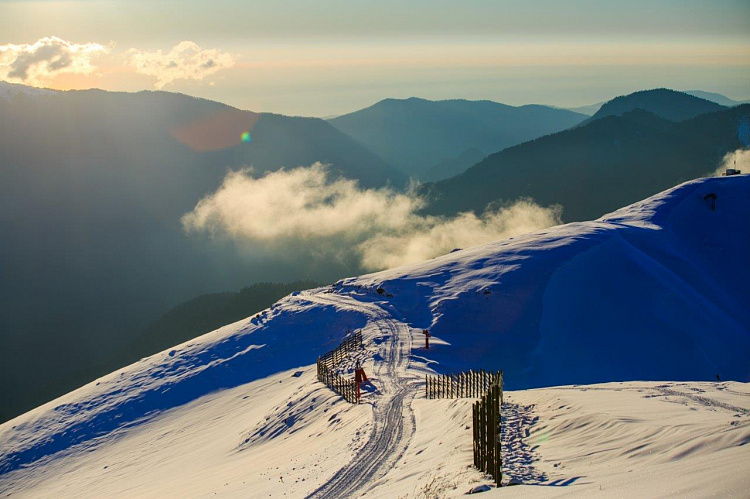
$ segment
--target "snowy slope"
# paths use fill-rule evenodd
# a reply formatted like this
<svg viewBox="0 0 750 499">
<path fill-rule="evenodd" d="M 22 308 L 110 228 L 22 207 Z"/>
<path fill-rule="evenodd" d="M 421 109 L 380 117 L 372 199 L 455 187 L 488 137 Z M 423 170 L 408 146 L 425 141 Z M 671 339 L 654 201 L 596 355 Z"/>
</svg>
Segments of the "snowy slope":
<svg viewBox="0 0 750 499">
<path fill-rule="evenodd" d="M 347 280 L 342 288 L 382 286 L 409 323 L 427 329 L 450 345 L 432 350 L 430 356 L 448 370 L 474 365 L 507 370 L 510 389 L 564 384 L 630 380 L 713 380 L 717 374 L 723 379 L 750 381 L 750 259 L 750 176 L 704 179 L 686 183 L 592 222 L 570 224 L 510 240 L 484 245 L 408 267 Z M 717 194 L 715 212 L 703 196 Z"/>
<path fill-rule="evenodd" d="M 480 481 L 478 473 L 466 469 L 468 401 L 437 402 L 418 400 L 423 373 L 465 368 L 504 368 L 509 388 L 625 380 L 679 380 L 750 380 L 750 292 L 748 288 L 750 241 L 750 176 L 692 181 L 594 222 L 567 225 L 515 239 L 463 250 L 421 264 L 342 281 L 337 285 L 288 296 L 266 311 L 129 366 L 0 426 L 0 493 L 39 495 L 206 495 L 212 492 L 336 496 L 370 493 L 385 496 L 393 488 L 415 494 L 431 480 L 438 487 L 437 466 L 463 484 Z M 352 329 L 361 329 L 367 347 L 365 368 L 374 380 L 362 406 L 350 406 L 314 381 L 314 360 Z M 699 455 L 735 449 L 748 441 L 747 388 L 742 384 L 729 384 L 735 393 L 717 409 L 740 415 L 731 435 Z M 435 337 L 430 351 L 421 350 L 421 328 L 430 328 Z M 603 439 L 609 438 L 607 418 L 598 429 Z M 530 391 L 519 395 L 527 404 L 540 392 Z M 543 476 L 531 474 L 524 483 L 544 483 Z M 716 193 L 716 212 L 703 198 Z M 532 425 L 532 418 L 516 428 L 523 435 Z M 580 407 L 601 402 L 583 396 Z M 576 437 L 580 446 L 587 446 L 585 431 Z M 435 437 L 451 444 L 434 447 Z M 577 410 L 561 412 L 574 420 Z M 677 439 L 681 431 L 664 430 Z M 419 444 L 431 451 L 417 452 Z"/>
</svg>

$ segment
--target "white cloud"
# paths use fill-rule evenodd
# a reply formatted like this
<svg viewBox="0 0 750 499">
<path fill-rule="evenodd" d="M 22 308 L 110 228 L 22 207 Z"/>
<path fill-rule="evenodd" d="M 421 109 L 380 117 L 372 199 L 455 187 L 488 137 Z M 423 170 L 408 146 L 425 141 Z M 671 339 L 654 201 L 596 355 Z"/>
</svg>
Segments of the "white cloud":
<svg viewBox="0 0 750 499">
<path fill-rule="evenodd" d="M 37 85 L 59 73 L 91 74 L 97 69 L 92 63 L 92 59 L 109 51 L 107 47 L 97 43 L 90 43 L 76 44 L 53 36 L 42 38 L 32 44 L 12 44 L 0 45 L 0 77 L 7 80 Z"/>
<path fill-rule="evenodd" d="M 202 49 L 195 43 L 191 41 L 182 41 L 165 54 L 160 50 L 153 52 L 146 52 L 131 48 L 128 52 L 130 65 L 134 67 L 137 73 L 156 77 L 155 87 L 160 89 L 176 80 L 185 79 L 200 80 L 221 70 L 233 66 L 236 58 L 232 54 L 214 49 Z"/>
<path fill-rule="evenodd" d="M 724 156 L 720 165 L 710 176 L 722 176 L 728 168 L 741 170 L 744 173 L 750 173 L 750 149 L 738 149 L 733 152 L 728 153 Z"/>
<path fill-rule="evenodd" d="M 419 215 L 418 210 L 425 205 L 421 199 L 389 189 L 362 189 L 352 180 L 331 178 L 325 166 L 317 163 L 309 167 L 273 172 L 256 179 L 247 171 L 229 173 L 218 190 L 200 201 L 195 208 L 181 219 L 187 232 L 206 232 L 269 251 L 324 259 L 353 260 L 366 269 L 376 270 L 424 260 L 446 253 L 457 247 L 465 247 L 510 237 L 560 223 L 560 208 L 543 208 L 528 200 L 522 200 L 479 217 L 465 212 L 452 218 Z"/>
</svg>

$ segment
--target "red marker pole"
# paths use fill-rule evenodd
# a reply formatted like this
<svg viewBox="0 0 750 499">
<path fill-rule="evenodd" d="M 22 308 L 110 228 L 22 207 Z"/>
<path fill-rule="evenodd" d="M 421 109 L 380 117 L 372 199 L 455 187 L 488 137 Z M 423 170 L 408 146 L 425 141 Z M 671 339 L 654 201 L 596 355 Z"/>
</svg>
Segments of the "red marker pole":
<svg viewBox="0 0 750 499">
<path fill-rule="evenodd" d="M 358 364 L 358 366 L 355 370 L 355 380 L 357 387 L 357 400 L 359 401 L 361 394 L 361 383 L 367 381 L 367 378 L 363 368 Z"/>
<path fill-rule="evenodd" d="M 423 334 L 425 335 L 425 349 L 428 350 L 429 350 L 429 339 L 431 336 L 428 330 L 423 330 Z"/>
</svg>

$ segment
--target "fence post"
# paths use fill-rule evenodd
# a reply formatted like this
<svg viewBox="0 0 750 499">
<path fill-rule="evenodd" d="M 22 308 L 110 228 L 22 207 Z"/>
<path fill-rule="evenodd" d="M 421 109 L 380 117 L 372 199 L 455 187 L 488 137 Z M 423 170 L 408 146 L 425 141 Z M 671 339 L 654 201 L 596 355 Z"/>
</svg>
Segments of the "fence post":
<svg viewBox="0 0 750 499">
<path fill-rule="evenodd" d="M 501 395 L 502 391 L 498 383 L 493 388 L 495 399 L 495 420 L 492 422 L 495 429 L 495 464 L 494 473 L 497 487 L 501 487 L 502 475 L 501 441 Z"/>
<path fill-rule="evenodd" d="M 490 458 L 490 466 L 488 471 L 493 477 L 495 477 L 496 449 L 496 432 L 497 428 L 496 421 L 496 409 L 494 387 L 491 387 L 489 391 L 490 404 L 489 411 L 490 415 L 489 422 L 489 443 L 491 460 Z"/>
<path fill-rule="evenodd" d="M 474 466 L 479 468 L 479 402 L 474 402 L 471 406 L 472 410 L 472 414 L 474 417 Z"/>
<path fill-rule="evenodd" d="M 482 399 L 482 438 L 483 454 L 482 471 L 487 471 L 488 455 L 487 442 L 488 438 L 487 433 L 487 405 L 486 396 L 483 396 Z"/>
</svg>

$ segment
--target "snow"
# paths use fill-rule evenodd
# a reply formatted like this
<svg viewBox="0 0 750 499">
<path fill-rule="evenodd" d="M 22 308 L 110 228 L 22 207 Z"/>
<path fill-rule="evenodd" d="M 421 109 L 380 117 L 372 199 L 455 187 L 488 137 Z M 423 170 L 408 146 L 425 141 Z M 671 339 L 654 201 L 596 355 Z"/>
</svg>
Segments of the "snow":
<svg viewBox="0 0 750 499">
<path fill-rule="evenodd" d="M 0 496 L 202 496 L 206 495 L 320 497 L 367 495 L 375 497 L 457 495 L 490 481 L 471 467 L 470 400 L 424 400 L 422 393 L 424 374 L 468 368 L 505 369 L 507 388 L 504 433 L 506 479 L 524 484 L 485 495 L 633 494 L 740 495 L 749 488 L 750 396 L 750 287 L 746 286 L 750 250 L 749 175 L 692 181 L 592 222 L 571 224 L 510 240 L 471 248 L 415 265 L 341 281 L 334 286 L 292 294 L 264 312 L 135 363 L 0 426 Z M 315 359 L 354 329 L 363 331 L 365 368 L 373 383 L 360 405 L 348 404 L 315 380 Z M 429 352 L 421 348 L 426 327 L 433 333 Z M 716 211 L 711 211 L 702 196 L 717 193 Z M 588 385 L 529 389 L 579 383 Z"/>
<path fill-rule="evenodd" d="M 750 276 L 750 218 L 749 214 L 750 176 L 704 179 L 687 183 L 592 222 L 570 224 L 521 237 L 460 251 L 416 265 L 344 281 L 347 286 L 380 287 L 393 295 L 399 310 L 413 325 L 426 329 L 449 345 L 431 350 L 430 359 L 438 361 L 443 370 L 455 370 L 478 365 L 488 369 L 506 369 L 508 388 L 524 388 L 566 384 L 634 380 L 713 380 L 717 374 L 723 379 L 750 381 L 750 286 L 746 285 Z M 716 211 L 712 211 L 703 196 L 712 192 L 717 194 Z"/>
</svg>

